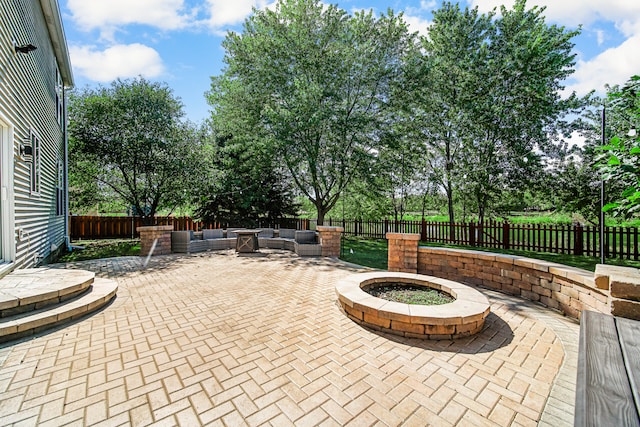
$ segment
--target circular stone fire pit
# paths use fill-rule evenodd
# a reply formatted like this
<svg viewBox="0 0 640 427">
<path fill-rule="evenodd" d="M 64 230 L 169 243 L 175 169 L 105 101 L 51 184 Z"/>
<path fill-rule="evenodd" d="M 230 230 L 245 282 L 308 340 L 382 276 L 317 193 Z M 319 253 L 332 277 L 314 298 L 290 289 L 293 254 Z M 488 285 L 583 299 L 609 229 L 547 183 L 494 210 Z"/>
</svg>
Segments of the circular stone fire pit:
<svg viewBox="0 0 640 427">
<path fill-rule="evenodd" d="M 484 322 L 490 311 L 489 300 L 475 289 L 454 281 L 423 275 L 393 272 L 373 272 L 352 275 L 340 281 L 335 287 L 339 302 L 349 318 L 359 323 L 377 330 L 408 337 L 427 339 L 456 339 L 474 334 L 482 330 Z M 389 282 L 403 283 L 436 289 L 455 297 L 455 302 L 439 305 L 412 305 L 384 300 L 367 293 L 362 289 Z"/>
</svg>

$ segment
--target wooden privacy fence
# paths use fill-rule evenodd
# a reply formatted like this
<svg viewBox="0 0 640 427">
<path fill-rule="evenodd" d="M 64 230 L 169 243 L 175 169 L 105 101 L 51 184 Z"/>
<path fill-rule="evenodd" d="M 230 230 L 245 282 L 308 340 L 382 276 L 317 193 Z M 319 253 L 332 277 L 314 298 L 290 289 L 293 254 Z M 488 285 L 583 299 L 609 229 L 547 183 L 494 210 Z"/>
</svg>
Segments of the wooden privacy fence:
<svg viewBox="0 0 640 427">
<path fill-rule="evenodd" d="M 468 245 L 480 248 L 510 249 L 598 257 L 600 253 L 600 238 L 598 226 L 529 224 L 515 224 L 494 221 L 461 223 L 381 220 L 375 221 L 329 219 L 325 225 L 343 226 L 345 235 L 384 239 L 387 232 L 410 233 L 420 234 L 423 242 L 446 244 Z M 70 216 L 70 233 L 72 239 L 130 238 L 139 236 L 135 229 L 142 224 L 140 218 L 127 216 L 112 217 L 90 216 Z M 604 240 L 605 257 L 640 260 L 638 228 L 626 227 L 605 227 Z M 229 224 L 206 223 L 186 217 L 160 217 L 155 220 L 158 225 L 173 225 L 175 231 L 188 230 L 199 230 L 207 228 L 226 228 Z M 293 228 L 301 230 L 310 229 L 310 220 L 299 218 L 284 218 L 276 221 L 254 220 L 252 225 L 259 228 Z"/>
<path fill-rule="evenodd" d="M 115 216 L 111 217 L 101 216 L 80 216 L 74 215 L 69 217 L 70 236 L 72 240 L 87 239 L 130 238 L 136 238 L 140 235 L 135 229 L 143 225 L 140 217 L 124 216 Z M 175 231 L 181 231 L 192 230 L 196 231 L 208 228 L 226 228 L 228 224 L 212 223 L 196 221 L 188 217 L 157 217 L 154 225 L 172 225 Z M 282 228 L 292 228 L 304 230 L 309 228 L 309 220 L 298 218 L 283 218 L 277 221 L 255 220 L 253 225 L 257 227 Z"/>
<path fill-rule="evenodd" d="M 418 221 L 399 221 L 387 220 L 373 221 L 328 219 L 328 225 L 341 226 L 345 229 L 345 235 L 384 239 L 387 232 L 410 233 L 420 234 L 423 242 L 464 245 L 482 248 L 510 249 L 598 257 L 600 253 L 600 235 L 598 226 L 530 224 L 515 224 L 494 221 L 461 223 Z M 604 236 L 605 257 L 639 260 L 639 238 L 638 227 L 605 227 Z"/>
</svg>

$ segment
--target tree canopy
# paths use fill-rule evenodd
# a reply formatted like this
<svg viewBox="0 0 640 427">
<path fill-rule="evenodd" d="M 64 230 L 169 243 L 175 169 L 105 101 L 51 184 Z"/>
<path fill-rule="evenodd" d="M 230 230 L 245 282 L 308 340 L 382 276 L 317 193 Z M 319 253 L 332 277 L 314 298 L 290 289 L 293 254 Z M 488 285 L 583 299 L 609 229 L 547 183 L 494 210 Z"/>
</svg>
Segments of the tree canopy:
<svg viewBox="0 0 640 427">
<path fill-rule="evenodd" d="M 605 211 L 610 211 L 618 216 L 629 217 L 640 212 L 640 138 L 637 130 L 640 125 L 640 76 L 634 74 L 623 87 L 610 88 L 608 93 L 609 109 L 609 114 L 605 115 L 608 125 L 608 129 L 605 125 L 605 134 L 609 136 L 608 143 L 601 147 L 602 152 L 600 168 L 605 181 L 622 184 L 623 190 L 613 195 L 614 201 L 605 206 Z"/>
<path fill-rule="evenodd" d="M 194 181 L 201 173 L 201 136 L 195 126 L 183 120 L 182 104 L 165 84 L 150 82 L 140 77 L 130 80 L 116 80 L 108 87 L 81 90 L 70 96 L 69 118 L 70 174 L 75 185 L 70 191 L 87 194 L 87 189 L 105 197 L 115 197 L 143 218 L 145 224 L 152 223 L 159 208 L 172 209 L 186 202 Z"/>
<path fill-rule="evenodd" d="M 563 117 L 583 102 L 574 96 L 562 100 L 559 94 L 564 80 L 572 73 L 575 62 L 571 40 L 578 32 L 545 23 L 544 8 L 527 9 L 525 0 L 518 0 L 511 10 L 501 6 L 500 13 L 480 14 L 476 8 L 461 9 L 459 5 L 447 2 L 434 12 L 434 20 L 427 37 L 422 38 L 423 56 L 418 63 L 417 77 L 421 82 L 415 92 L 412 114 L 417 142 L 421 141 L 427 145 L 426 159 L 434 173 L 434 177 L 447 196 L 449 218 L 453 222 L 455 195 L 465 199 L 482 220 L 490 208 L 499 208 L 506 192 L 521 190 L 532 185 L 535 177 L 542 172 L 541 156 L 549 150 L 551 143 L 563 129 Z"/>
<path fill-rule="evenodd" d="M 390 101 L 402 76 L 404 55 L 414 47 L 413 39 L 401 17 L 390 12 L 377 18 L 370 12 L 358 12 L 352 16 L 333 5 L 328 6 L 317 0 L 283 0 L 278 2 L 274 10 L 257 10 L 245 23 L 241 34 L 229 33 L 224 42 L 226 67 L 222 76 L 213 80 L 209 98 L 214 117 L 225 117 L 225 126 L 233 129 L 232 136 L 248 143 L 263 143 L 276 154 L 300 193 L 309 199 L 317 209 L 318 224 L 322 224 L 325 215 L 338 201 L 341 193 L 355 177 L 366 174 L 382 145 L 389 112 Z"/>
</svg>

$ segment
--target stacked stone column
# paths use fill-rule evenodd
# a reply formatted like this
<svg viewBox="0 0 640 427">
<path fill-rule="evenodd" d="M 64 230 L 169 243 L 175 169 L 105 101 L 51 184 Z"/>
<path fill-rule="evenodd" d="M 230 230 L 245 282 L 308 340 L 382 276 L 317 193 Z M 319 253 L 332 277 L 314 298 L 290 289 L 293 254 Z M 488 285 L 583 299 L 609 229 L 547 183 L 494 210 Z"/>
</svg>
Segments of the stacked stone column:
<svg viewBox="0 0 640 427">
<path fill-rule="evenodd" d="M 393 272 L 417 273 L 418 267 L 418 243 L 420 239 L 420 234 L 387 233 L 386 237 L 388 241 L 388 271 Z"/>
<path fill-rule="evenodd" d="M 154 241 L 157 239 L 156 245 L 153 251 L 152 255 L 162 255 L 171 253 L 171 233 L 173 230 L 173 225 L 168 225 L 166 226 L 147 226 L 137 227 L 137 231 L 140 233 L 141 247 L 141 256 L 147 256 L 153 246 Z"/>
<path fill-rule="evenodd" d="M 628 318 L 635 320 L 640 320 L 640 270 L 635 268 L 598 264 L 594 276 L 595 283 L 598 288 L 610 291 L 610 296 L 611 314 L 615 316 Z"/>
<path fill-rule="evenodd" d="M 317 226 L 317 230 L 319 234 L 319 238 L 323 257 L 340 257 L 341 239 L 341 234 L 345 230 L 341 227 Z"/>
</svg>

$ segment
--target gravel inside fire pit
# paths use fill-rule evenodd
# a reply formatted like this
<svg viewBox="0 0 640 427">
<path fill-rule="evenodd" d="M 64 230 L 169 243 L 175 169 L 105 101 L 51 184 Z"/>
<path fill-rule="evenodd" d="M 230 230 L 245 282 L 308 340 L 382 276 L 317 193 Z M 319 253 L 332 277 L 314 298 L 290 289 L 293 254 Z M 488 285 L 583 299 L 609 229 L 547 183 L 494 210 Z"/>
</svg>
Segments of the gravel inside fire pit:
<svg viewBox="0 0 640 427">
<path fill-rule="evenodd" d="M 408 304 L 425 305 L 439 305 L 453 302 L 455 299 L 449 295 L 438 290 L 420 286 L 410 285 L 399 283 L 382 283 L 364 290 L 370 295 L 387 300 L 397 302 Z"/>
</svg>

